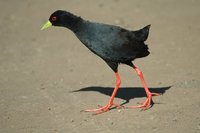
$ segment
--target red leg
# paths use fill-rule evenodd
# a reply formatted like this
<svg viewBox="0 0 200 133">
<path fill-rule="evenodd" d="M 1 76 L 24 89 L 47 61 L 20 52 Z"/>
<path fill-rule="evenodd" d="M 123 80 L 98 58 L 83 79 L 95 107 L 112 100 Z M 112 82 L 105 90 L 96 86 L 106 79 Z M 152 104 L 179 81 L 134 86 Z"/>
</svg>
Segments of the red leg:
<svg viewBox="0 0 200 133">
<path fill-rule="evenodd" d="M 122 107 L 120 105 L 116 104 L 113 103 L 115 97 L 121 82 L 120 80 L 120 76 L 119 76 L 118 72 L 115 73 L 116 77 L 116 85 L 111 97 L 107 105 L 105 106 L 98 106 L 101 108 L 95 109 L 87 109 L 83 111 L 88 112 L 95 112 L 95 114 L 99 114 L 107 111 L 113 106 Z"/>
<path fill-rule="evenodd" d="M 134 64 L 133 67 L 136 72 L 140 78 L 145 90 L 146 94 L 147 94 L 147 98 L 145 102 L 138 106 L 130 106 L 127 108 L 142 108 L 144 110 L 148 109 L 149 108 L 150 108 L 152 100 L 152 96 L 157 96 L 161 94 L 156 93 L 152 93 L 150 92 L 144 79 L 144 77 L 142 73 L 142 71 L 140 71 Z"/>
</svg>

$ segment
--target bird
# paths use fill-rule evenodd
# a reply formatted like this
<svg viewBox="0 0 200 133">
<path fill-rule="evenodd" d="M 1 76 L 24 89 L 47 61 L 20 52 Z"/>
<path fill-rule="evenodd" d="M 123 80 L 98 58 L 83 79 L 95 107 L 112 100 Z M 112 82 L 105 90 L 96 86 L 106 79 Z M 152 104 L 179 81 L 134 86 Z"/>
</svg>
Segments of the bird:
<svg viewBox="0 0 200 133">
<path fill-rule="evenodd" d="M 63 10 L 57 10 L 51 14 L 48 21 L 42 26 L 41 30 L 43 30 L 53 26 L 64 27 L 72 31 L 79 40 L 92 52 L 104 60 L 107 64 L 113 71 L 115 73 L 116 81 L 115 87 L 110 98 L 108 102 L 105 106 L 98 106 L 98 108 L 92 109 L 87 109 L 82 111 L 89 112 L 93 112 L 93 114 L 100 114 L 110 110 L 110 109 L 114 107 L 120 108 L 124 107 L 119 104 L 114 103 L 114 99 L 118 90 L 120 86 L 121 82 L 120 76 L 118 72 L 118 67 L 121 63 L 132 67 L 139 77 L 146 93 L 146 100 L 138 105 L 134 106 L 129 106 L 125 108 L 140 108 L 143 110 L 149 109 L 153 105 L 152 96 L 159 96 L 159 93 L 154 93 L 150 92 L 142 72 L 133 62 L 135 59 L 145 57 L 150 54 L 148 46 L 145 42 L 148 38 L 150 27 L 152 25 L 148 25 L 138 30 L 129 30 L 118 26 L 90 21 L 85 19 L 70 12 Z"/>
</svg>

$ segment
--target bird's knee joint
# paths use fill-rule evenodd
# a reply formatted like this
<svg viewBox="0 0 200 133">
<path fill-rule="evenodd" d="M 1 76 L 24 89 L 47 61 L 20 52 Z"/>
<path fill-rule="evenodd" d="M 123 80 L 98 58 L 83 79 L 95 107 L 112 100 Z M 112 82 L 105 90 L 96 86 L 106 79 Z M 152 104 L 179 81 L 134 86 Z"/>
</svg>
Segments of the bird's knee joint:
<svg viewBox="0 0 200 133">
<path fill-rule="evenodd" d="M 142 71 L 141 71 L 138 69 L 136 69 L 136 72 L 139 76 L 143 74 Z"/>
<path fill-rule="evenodd" d="M 119 80 L 115 83 L 119 86 L 121 83 L 121 81 Z"/>
</svg>

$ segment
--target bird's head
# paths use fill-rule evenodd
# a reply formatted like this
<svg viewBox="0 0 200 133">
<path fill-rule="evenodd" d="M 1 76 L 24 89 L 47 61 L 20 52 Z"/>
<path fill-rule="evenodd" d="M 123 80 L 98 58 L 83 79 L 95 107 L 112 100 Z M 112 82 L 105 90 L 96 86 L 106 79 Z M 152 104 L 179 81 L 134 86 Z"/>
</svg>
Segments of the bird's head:
<svg viewBox="0 0 200 133">
<path fill-rule="evenodd" d="M 56 11 L 50 15 L 49 20 L 45 23 L 41 29 L 42 30 L 46 29 L 52 26 L 60 26 L 70 28 L 81 18 L 79 17 L 78 17 L 66 11 L 62 10 L 58 10 Z"/>
</svg>

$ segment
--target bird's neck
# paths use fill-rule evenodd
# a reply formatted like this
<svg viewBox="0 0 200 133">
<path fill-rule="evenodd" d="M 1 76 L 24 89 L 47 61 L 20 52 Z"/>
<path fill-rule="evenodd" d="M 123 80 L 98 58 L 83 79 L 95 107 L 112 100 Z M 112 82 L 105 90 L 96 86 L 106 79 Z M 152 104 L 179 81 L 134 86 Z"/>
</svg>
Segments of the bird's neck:
<svg viewBox="0 0 200 133">
<path fill-rule="evenodd" d="M 81 17 L 76 16 L 72 14 L 70 16 L 66 16 L 64 21 L 67 23 L 64 24 L 64 28 L 65 27 L 73 31 L 74 32 L 76 32 L 78 30 L 79 26 L 83 20 Z"/>
</svg>

